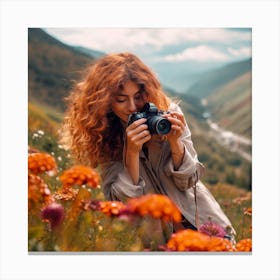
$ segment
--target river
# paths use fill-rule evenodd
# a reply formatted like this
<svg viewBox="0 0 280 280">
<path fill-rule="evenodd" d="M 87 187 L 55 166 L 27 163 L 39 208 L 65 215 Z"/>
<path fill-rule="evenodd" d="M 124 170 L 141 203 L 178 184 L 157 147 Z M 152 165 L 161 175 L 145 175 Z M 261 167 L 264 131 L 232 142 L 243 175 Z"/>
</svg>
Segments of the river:
<svg viewBox="0 0 280 280">
<path fill-rule="evenodd" d="M 231 131 L 226 130 L 221 127 L 210 119 L 211 115 L 209 112 L 205 111 L 203 114 L 204 119 L 205 118 L 208 125 L 210 129 L 210 136 L 212 136 L 217 142 L 225 147 L 231 151 L 237 153 L 243 158 L 249 161 L 250 162 L 252 161 L 252 157 L 251 152 L 252 143 L 251 139 L 245 137 L 241 135 L 239 135 Z M 202 98 L 201 102 L 202 106 L 206 109 L 207 105 L 207 100 Z"/>
<path fill-rule="evenodd" d="M 231 151 L 237 153 L 243 158 L 251 162 L 252 158 L 251 153 L 247 152 L 252 150 L 251 149 L 252 144 L 251 139 L 245 137 L 224 129 L 219 126 L 219 125 L 215 123 L 209 118 L 208 117 L 206 121 L 209 126 L 210 130 L 210 134 L 217 142 L 225 147 Z"/>
</svg>

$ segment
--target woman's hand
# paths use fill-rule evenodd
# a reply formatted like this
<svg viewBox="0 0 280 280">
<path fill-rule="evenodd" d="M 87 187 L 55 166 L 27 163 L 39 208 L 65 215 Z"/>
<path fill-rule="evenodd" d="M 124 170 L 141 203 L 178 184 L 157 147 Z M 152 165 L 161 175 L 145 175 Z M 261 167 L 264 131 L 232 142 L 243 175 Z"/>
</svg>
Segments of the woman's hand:
<svg viewBox="0 0 280 280">
<path fill-rule="evenodd" d="M 126 130 L 127 144 L 127 152 L 130 151 L 130 152 L 139 153 L 142 148 L 143 144 L 150 140 L 151 139 L 151 135 L 148 129 L 148 125 L 144 123 L 148 120 L 145 119 L 145 117 L 134 122 L 130 125 L 128 126 Z"/>
<path fill-rule="evenodd" d="M 171 124 L 171 131 L 167 134 L 167 138 L 170 143 L 171 144 L 177 142 L 179 138 L 183 135 L 186 124 L 186 119 L 185 121 L 184 115 L 178 112 L 171 112 L 171 113 L 164 115 L 170 122 Z"/>
<path fill-rule="evenodd" d="M 127 144 L 125 154 L 126 155 L 125 162 L 126 167 L 130 175 L 132 180 L 135 185 L 138 184 L 139 180 L 139 153 L 142 148 L 143 144 L 150 140 L 151 139 L 151 135 L 148 129 L 148 127 L 145 123 L 146 121 L 145 117 L 134 122 L 130 125 L 127 127 L 126 132 Z"/>
<path fill-rule="evenodd" d="M 178 112 L 172 112 L 169 114 L 164 115 L 171 123 L 171 130 L 167 135 L 167 139 L 169 142 L 171 150 L 173 162 L 174 164 L 174 168 L 177 169 L 179 168 L 182 162 L 184 155 L 184 146 L 180 138 L 183 135 L 186 124 L 186 119 L 185 121 L 184 115 Z"/>
</svg>

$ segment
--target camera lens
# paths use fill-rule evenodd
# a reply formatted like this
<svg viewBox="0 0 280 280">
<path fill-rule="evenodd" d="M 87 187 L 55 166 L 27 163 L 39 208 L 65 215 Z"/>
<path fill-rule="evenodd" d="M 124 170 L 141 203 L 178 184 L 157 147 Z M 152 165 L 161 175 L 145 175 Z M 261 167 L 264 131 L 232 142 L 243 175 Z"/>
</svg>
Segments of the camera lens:
<svg viewBox="0 0 280 280">
<path fill-rule="evenodd" d="M 171 129 L 171 125 L 169 121 L 167 119 L 163 118 L 157 122 L 157 124 L 156 129 L 158 134 L 165 134 L 169 133 Z"/>
<path fill-rule="evenodd" d="M 151 133 L 152 134 L 160 134 L 162 135 L 167 134 L 170 132 L 171 128 L 171 123 L 166 119 L 158 116 L 154 116 L 148 119 L 148 126 Z"/>
</svg>

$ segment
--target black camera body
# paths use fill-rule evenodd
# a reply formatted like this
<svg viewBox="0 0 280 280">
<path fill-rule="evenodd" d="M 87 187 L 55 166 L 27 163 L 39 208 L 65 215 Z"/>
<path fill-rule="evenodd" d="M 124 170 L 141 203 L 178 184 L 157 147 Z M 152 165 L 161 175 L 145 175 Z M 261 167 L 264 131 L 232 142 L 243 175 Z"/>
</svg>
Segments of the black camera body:
<svg viewBox="0 0 280 280">
<path fill-rule="evenodd" d="M 157 134 L 164 135 L 169 133 L 171 129 L 171 124 L 169 120 L 160 116 L 164 114 L 164 112 L 163 111 L 159 111 L 157 107 L 152 103 L 146 103 L 143 108 L 140 112 L 136 112 L 130 115 L 129 118 L 128 125 L 129 125 L 137 120 L 144 118 L 147 119 L 148 130 L 149 130 L 151 134 Z"/>
</svg>

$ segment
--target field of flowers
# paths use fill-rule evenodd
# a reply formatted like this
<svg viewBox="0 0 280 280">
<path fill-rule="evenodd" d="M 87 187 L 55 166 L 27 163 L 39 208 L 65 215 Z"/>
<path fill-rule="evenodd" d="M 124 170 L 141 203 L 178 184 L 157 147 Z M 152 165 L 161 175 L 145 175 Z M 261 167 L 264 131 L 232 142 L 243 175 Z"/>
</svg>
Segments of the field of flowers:
<svg viewBox="0 0 280 280">
<path fill-rule="evenodd" d="M 198 231 L 186 230 L 180 230 L 170 235 L 168 241 L 164 243 L 155 235 L 153 226 L 159 221 L 170 221 L 179 222 L 180 214 L 176 206 L 166 196 L 153 194 L 128 200 L 126 204 L 116 201 L 106 201 L 101 190 L 99 172 L 86 166 L 73 165 L 67 152 L 42 130 L 31 133 L 29 141 L 28 164 L 28 251 L 88 252 L 120 252 L 163 251 L 167 252 L 180 251 L 226 251 L 231 252 L 252 251 L 252 222 L 251 193 L 242 190 L 238 190 L 230 186 L 215 185 L 209 187 L 231 220 L 237 232 L 235 245 L 228 240 L 220 237 L 222 229 L 210 221 L 200 227 Z M 150 236 L 149 244 L 143 242 L 144 237 L 148 232 Z"/>
</svg>

